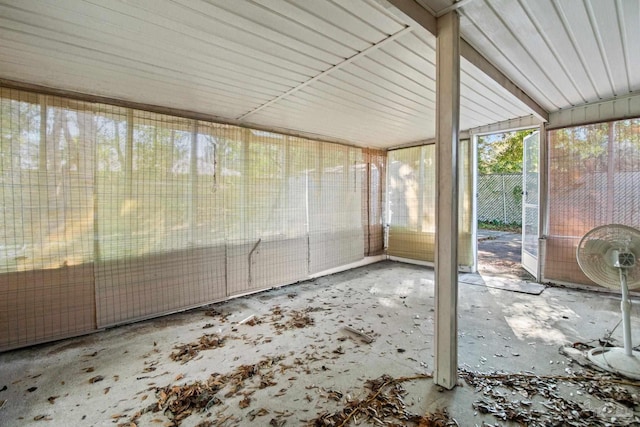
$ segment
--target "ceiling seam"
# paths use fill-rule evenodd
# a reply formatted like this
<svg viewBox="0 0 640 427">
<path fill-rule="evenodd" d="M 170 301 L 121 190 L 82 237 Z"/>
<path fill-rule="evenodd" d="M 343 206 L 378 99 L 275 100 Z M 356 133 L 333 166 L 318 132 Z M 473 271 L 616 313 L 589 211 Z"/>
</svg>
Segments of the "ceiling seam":
<svg viewBox="0 0 640 427">
<path fill-rule="evenodd" d="M 338 25 L 325 17 L 319 14 L 314 10 L 302 6 L 307 6 L 304 2 L 295 3 L 297 2 L 289 0 L 280 0 L 298 9 L 311 16 L 326 23 L 338 28 L 342 31 L 351 35 L 351 36 L 364 42 L 368 42 L 371 38 L 372 34 L 368 36 L 362 34 L 362 30 L 360 30 L 361 35 L 346 27 L 342 24 Z M 356 19 L 356 21 L 360 21 L 374 33 L 378 34 L 384 32 L 369 25 L 353 15 L 350 12 L 346 11 L 347 14 Z M 334 3 L 330 3 L 336 5 Z"/>
<path fill-rule="evenodd" d="M 242 96 L 242 87 L 232 82 L 232 78 L 225 82 L 220 79 L 210 78 L 193 74 L 179 73 L 179 70 L 157 67 L 152 71 L 153 66 L 150 63 L 140 62 L 124 57 L 118 57 L 107 53 L 102 57 L 83 56 L 79 54 L 72 54 L 76 57 L 87 59 L 104 65 L 109 69 L 117 68 L 129 74 L 136 75 L 140 73 L 144 73 L 148 76 L 162 80 L 173 79 L 173 81 L 188 83 L 194 78 L 205 88 L 209 88 L 218 93 L 227 94 L 231 97 L 241 100 Z M 39 48 L 33 47 L 38 51 L 32 51 L 32 53 L 50 57 L 56 60 L 70 60 L 69 58 L 65 59 L 71 53 L 59 48 L 48 48 L 45 53 Z M 274 94 L 265 93 L 266 89 L 262 88 L 256 86 L 256 94 L 267 99 Z M 184 76 L 189 76 L 189 79 L 185 79 Z M 82 50 L 82 47 L 75 47 Z M 77 63 L 84 64 L 82 61 Z"/>
<path fill-rule="evenodd" d="M 432 109 L 435 102 L 435 91 L 432 99 L 418 93 L 396 82 L 389 82 L 390 86 L 382 85 L 375 81 L 374 77 L 380 80 L 386 80 L 384 77 L 365 67 L 354 64 L 353 68 L 354 71 L 348 70 L 342 70 L 342 72 L 367 82 L 367 83 L 387 92 L 390 92 L 409 101 L 414 104 Z M 410 93 L 416 95 L 417 100 L 407 96 L 406 93 Z M 339 79 L 339 77 L 332 76 L 335 78 Z M 358 74 L 354 70 L 358 70 Z M 391 87 L 395 88 L 392 91 Z M 363 73 L 368 75 L 361 74 Z"/>
<path fill-rule="evenodd" d="M 349 10 L 347 9 L 342 5 L 334 0 L 328 0 L 328 2 L 332 4 L 337 8 L 343 11 L 344 13 L 349 15 L 361 22 L 365 25 L 379 32 L 384 32 L 384 31 L 377 27 L 374 23 L 366 21 L 362 17 L 355 14 Z M 403 23 L 398 25 L 403 26 Z"/>
<path fill-rule="evenodd" d="M 534 17 L 529 8 L 525 4 L 522 0 L 517 1 L 525 12 L 527 16 L 537 30 L 538 34 L 544 41 L 547 47 L 554 57 L 562 69 L 576 91 L 579 95 L 584 104 L 587 100 L 583 93 L 568 70 L 557 51 L 550 42 L 541 29 L 541 27 L 538 22 Z"/>
<path fill-rule="evenodd" d="M 321 100 L 320 104 L 325 104 L 323 108 L 331 108 L 332 105 L 335 110 L 340 110 L 365 113 L 372 111 L 378 111 L 385 116 L 379 118 L 380 121 L 388 121 L 391 123 L 398 123 L 400 122 L 411 123 L 416 114 L 411 114 L 407 113 L 401 114 L 384 110 L 392 110 L 388 107 L 375 107 L 350 100 L 349 101 L 339 98 L 339 96 L 326 91 L 318 89 L 313 92 L 302 91 L 298 96 L 286 99 L 285 102 L 296 104 L 306 107 L 306 102 L 310 97 L 314 103 L 313 99 L 317 99 Z M 287 109 L 286 104 L 282 104 L 281 107 Z"/>
<path fill-rule="evenodd" d="M 124 70 L 130 75 L 136 75 L 139 73 L 144 73 L 148 76 L 150 75 L 160 80 L 173 79 L 174 82 L 183 80 L 186 84 L 189 80 L 180 79 L 181 74 L 176 74 L 173 70 L 166 68 L 158 68 L 159 72 L 152 72 L 139 67 L 142 66 L 152 67 L 152 65 L 122 57 L 119 58 L 132 63 L 128 65 L 116 62 L 112 59 L 120 57 L 108 54 L 101 58 L 84 57 L 86 58 L 107 66 L 112 69 L 116 68 Z M 214 80 L 210 80 L 205 86 L 203 83 L 203 87 L 211 89 L 219 94 L 225 94 L 232 98 L 240 99 L 241 93 L 227 90 L 220 86 L 212 85 L 211 82 L 223 85 L 227 88 L 236 88 L 241 89 L 241 87 L 235 85 Z M 64 50 L 49 48 L 44 52 L 39 48 L 30 45 L 27 47 L 37 49 L 37 51 L 30 51 L 30 53 L 44 56 L 48 56 L 53 59 L 59 61 L 63 60 L 68 61 L 73 61 L 65 57 L 72 54 Z M 77 64 L 83 65 L 85 63 L 76 61 Z M 270 95 L 265 93 L 255 92 L 264 95 Z M 198 78 L 203 81 L 208 79 L 202 78 Z M 82 47 L 74 46 L 79 49 L 83 49 Z M 82 57 L 80 54 L 74 57 Z"/>
<path fill-rule="evenodd" d="M 608 81 L 610 86 L 612 90 L 613 95 L 616 96 L 617 94 L 610 67 L 609 62 L 605 53 L 603 43 L 600 31 L 596 24 L 593 10 L 590 3 L 584 2 L 587 13 L 589 19 L 589 23 L 592 29 L 593 34 L 597 44 L 607 76 Z"/>
<path fill-rule="evenodd" d="M 503 103 L 498 105 L 502 105 L 507 102 L 512 108 L 516 108 L 522 111 L 529 112 L 528 107 L 520 101 L 520 103 L 515 103 L 511 94 L 502 86 L 492 80 L 492 81 L 497 87 L 497 89 L 489 86 L 489 84 L 484 82 L 477 78 L 469 72 L 461 68 L 461 75 L 467 75 L 469 79 L 474 81 L 481 86 L 490 92 Z M 482 96 L 484 96 L 481 92 L 473 88 L 467 83 L 461 80 L 461 84 L 466 86 L 470 89 Z M 487 100 L 495 104 L 499 102 L 485 96 Z M 469 62 L 472 66 L 476 66 Z M 505 96 L 507 94 L 510 96 Z"/>
<path fill-rule="evenodd" d="M 401 30 L 362 51 L 318 74 L 310 79 L 292 88 L 273 99 L 238 117 L 237 120 L 241 121 L 263 109 L 283 99 L 328 75 L 335 71 L 343 68 L 356 60 L 365 56 L 369 53 L 378 49 L 384 45 L 405 35 L 412 31 L 411 27 L 407 26 Z"/>
<path fill-rule="evenodd" d="M 258 61 L 265 62 L 277 68 L 286 69 L 281 62 L 287 63 L 294 66 L 305 68 L 308 70 L 297 70 L 293 72 L 306 76 L 311 72 L 318 71 L 312 67 L 298 63 L 290 59 L 282 58 L 278 55 L 266 54 L 257 49 L 238 43 L 218 35 L 207 33 L 200 29 L 191 27 L 189 32 L 185 32 L 184 29 L 177 30 L 166 24 L 171 19 L 159 14 L 155 14 L 147 22 L 152 25 L 157 27 L 163 31 L 170 31 L 181 36 L 193 38 L 218 49 L 233 53 L 244 47 L 243 55 L 253 60 Z M 110 8 L 109 2 L 96 2 L 93 0 L 84 0 L 101 8 L 106 8 L 116 13 L 126 14 L 132 18 L 139 19 L 134 15 Z M 147 11 L 147 9 L 141 8 L 124 3 L 127 7 Z M 280 59 L 280 63 L 270 58 Z"/>
<path fill-rule="evenodd" d="M 357 86 L 333 76 L 330 77 L 348 87 L 341 87 L 328 81 L 324 81 L 323 83 L 339 90 L 343 90 L 359 98 L 366 99 L 375 102 L 381 102 L 382 99 L 387 105 L 389 109 L 407 114 L 414 115 L 417 110 L 416 108 L 412 108 L 395 100 L 388 97 L 377 94 Z M 408 100 L 420 106 L 414 101 Z M 373 99 L 375 98 L 380 98 L 380 100 Z"/>
<path fill-rule="evenodd" d="M 564 11 L 558 3 L 558 0 L 552 0 L 552 4 L 562 23 L 565 31 L 571 42 L 574 49 L 580 60 L 582 66 L 598 98 L 602 100 L 602 96 L 599 92 L 592 75 L 588 67 L 581 51 L 579 48 L 572 30 L 570 28 Z"/>
<path fill-rule="evenodd" d="M 550 82 L 553 87 L 558 93 L 564 99 L 567 104 L 571 104 L 570 100 L 566 96 L 560 89 L 556 84 L 553 79 L 535 58 L 537 57 L 530 52 L 530 51 L 516 34 L 511 27 L 507 25 L 506 21 L 503 19 L 501 14 L 497 12 L 493 6 L 490 1 L 485 0 L 485 2 L 489 8 L 517 42 L 527 55 L 529 57 L 542 73 L 546 79 Z"/>
<path fill-rule="evenodd" d="M 501 113 L 499 114 L 494 110 L 487 113 L 488 109 L 480 107 L 477 102 L 470 97 L 466 95 L 460 95 L 461 105 L 465 103 L 465 109 L 477 115 L 477 116 L 481 116 L 485 119 L 492 120 L 496 120 L 496 117 L 501 117 L 504 115 Z M 496 116 L 491 117 L 492 112 Z M 469 117 L 473 118 L 476 116 L 471 116 Z M 470 103 L 464 102 L 462 101 L 467 101 Z"/>
<path fill-rule="evenodd" d="M 429 87 L 421 82 L 415 80 L 404 73 L 390 67 L 379 60 L 372 57 L 368 57 L 367 60 L 376 64 L 378 68 L 376 69 L 385 69 L 392 73 L 402 77 L 414 85 L 434 94 L 435 96 L 435 89 Z M 420 71 L 411 66 L 402 60 L 396 57 L 393 54 L 380 50 L 390 57 L 393 61 L 401 64 L 423 75 L 427 79 L 434 81 L 436 81 Z M 384 78 L 384 74 L 377 72 L 366 70 L 381 78 Z M 406 90 L 412 91 L 408 87 L 394 82 L 394 84 Z M 363 68 L 355 64 L 354 67 Z"/>
<path fill-rule="evenodd" d="M 461 87 L 464 86 L 466 91 L 468 91 L 467 94 L 463 95 L 461 90 L 461 99 L 464 98 L 468 99 L 474 105 L 478 105 L 478 103 L 472 99 L 482 98 L 483 97 L 482 93 L 476 90 L 468 84 L 461 82 Z M 507 115 L 512 111 L 507 107 L 505 107 L 494 100 L 484 97 L 487 103 L 493 105 L 493 112 L 502 116 Z M 472 111 L 476 112 L 476 110 L 470 107 L 466 107 Z M 484 113 L 478 113 L 484 115 Z"/>
<path fill-rule="evenodd" d="M 263 4 L 251 1 L 251 5 L 284 20 L 292 22 L 293 24 L 301 27 L 310 32 L 328 39 L 335 43 L 340 45 L 349 50 L 358 50 L 355 49 L 347 43 L 336 38 L 331 35 L 326 34 L 326 32 L 320 31 L 312 26 L 301 22 L 292 20 L 290 17 L 277 10 L 270 8 Z M 310 15 L 326 23 L 327 21 L 315 15 Z M 295 39 L 304 43 L 309 43 L 300 39 Z M 351 34 L 355 38 L 361 39 L 361 38 Z M 226 6 L 233 3 L 225 3 Z M 266 26 L 270 29 L 272 27 Z M 327 23 L 332 25 L 331 23 Z"/>
<path fill-rule="evenodd" d="M 627 92 L 630 93 L 632 89 L 631 78 L 631 71 L 629 61 L 629 56 L 627 43 L 625 42 L 626 28 L 624 19 L 624 15 L 622 11 L 623 7 L 620 0 L 616 0 L 615 6 L 620 27 L 620 37 L 622 45 L 623 51 L 623 56 L 625 63 L 625 68 L 627 80 Z"/>
<path fill-rule="evenodd" d="M 386 16 L 393 21 L 401 26 L 406 25 L 399 17 L 392 13 L 387 9 L 380 4 L 378 0 L 364 0 L 368 5 L 377 10 L 381 13 Z"/>
<path fill-rule="evenodd" d="M 546 99 L 547 102 L 557 108 L 558 108 L 557 104 L 550 99 L 549 99 L 545 92 L 540 89 L 536 84 L 529 79 L 522 73 L 517 65 L 506 55 L 502 52 L 494 42 L 494 41 L 490 39 L 477 23 L 468 15 L 462 12 L 461 15 L 463 15 L 476 29 L 491 45 L 513 68 L 519 72 L 538 93 L 542 98 Z"/>
<path fill-rule="evenodd" d="M 412 65 L 406 61 L 396 57 L 395 55 L 390 52 L 388 52 L 383 49 L 382 51 L 389 56 L 402 63 L 406 66 L 412 69 L 421 74 L 428 79 L 435 82 L 435 75 L 432 77 L 427 74 L 423 68 L 417 68 Z M 424 55 L 416 51 L 405 43 L 398 41 L 398 45 L 402 46 L 406 50 L 412 54 L 419 58 L 428 64 L 428 66 L 433 67 L 435 74 L 435 70 L 436 66 L 435 61 L 431 61 Z M 417 83 L 435 93 L 435 90 L 428 87 L 421 83 L 417 82 Z M 434 51 L 434 57 L 435 55 L 435 49 Z M 416 80 L 410 79 L 414 81 Z"/>
<path fill-rule="evenodd" d="M 209 7 L 213 9 L 219 9 L 229 14 L 242 21 L 246 21 L 254 25 L 238 25 L 232 22 L 218 19 L 216 15 L 202 11 L 183 3 L 176 2 L 176 5 L 197 14 L 202 14 L 218 22 L 222 23 L 238 30 L 243 31 L 256 37 L 260 37 L 270 43 L 292 51 L 304 56 L 315 59 L 312 55 L 299 48 L 292 47 L 285 43 L 278 41 L 273 38 L 273 33 L 284 37 L 288 37 L 298 43 L 325 53 L 331 56 L 337 56 L 336 54 L 324 48 L 297 38 L 289 36 L 266 25 L 246 17 L 241 14 L 233 12 L 214 4 L 208 3 L 201 7 Z M 271 35 L 268 37 L 260 31 L 253 30 L 253 28 L 259 28 L 266 29 Z M 325 63 L 330 61 L 321 60 Z M 252 28 L 251 32 L 247 27 Z"/>
</svg>

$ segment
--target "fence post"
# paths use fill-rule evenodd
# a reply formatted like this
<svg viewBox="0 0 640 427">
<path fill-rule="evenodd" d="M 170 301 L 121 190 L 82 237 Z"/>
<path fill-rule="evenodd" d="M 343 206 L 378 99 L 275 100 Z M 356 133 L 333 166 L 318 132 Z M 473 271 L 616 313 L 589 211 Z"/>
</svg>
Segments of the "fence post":
<svg viewBox="0 0 640 427">
<path fill-rule="evenodd" d="M 505 176 L 501 175 L 502 182 L 502 186 L 503 206 L 503 223 L 506 224 L 507 222 L 507 214 L 506 195 L 505 180 Z"/>
</svg>

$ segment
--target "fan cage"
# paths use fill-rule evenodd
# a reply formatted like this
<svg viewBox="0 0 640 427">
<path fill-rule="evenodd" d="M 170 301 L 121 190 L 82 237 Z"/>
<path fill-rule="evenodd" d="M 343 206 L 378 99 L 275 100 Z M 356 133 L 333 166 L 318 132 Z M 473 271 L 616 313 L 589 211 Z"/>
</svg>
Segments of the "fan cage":
<svg viewBox="0 0 640 427">
<path fill-rule="evenodd" d="M 640 267 L 635 261 L 640 255 L 640 231 L 632 227 L 620 224 L 609 224 L 594 228 L 584 235 L 577 247 L 577 260 L 580 267 L 586 276 L 596 283 L 607 288 L 616 289 L 620 288 L 620 274 L 623 269 L 626 274 L 627 288 L 632 289 L 640 287 Z M 609 249 L 618 250 L 617 261 L 621 267 L 613 267 L 606 261 L 607 251 L 602 250 L 604 243 L 608 244 Z"/>
</svg>

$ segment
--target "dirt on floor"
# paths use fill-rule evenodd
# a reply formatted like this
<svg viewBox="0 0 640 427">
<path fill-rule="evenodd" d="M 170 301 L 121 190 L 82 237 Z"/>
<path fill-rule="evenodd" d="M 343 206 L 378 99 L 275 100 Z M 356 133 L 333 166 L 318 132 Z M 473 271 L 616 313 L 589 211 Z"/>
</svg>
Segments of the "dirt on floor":
<svg viewBox="0 0 640 427">
<path fill-rule="evenodd" d="M 373 265 L 165 317 L 115 328 L 86 336 L 0 354 L 0 426 L 172 426 L 191 427 L 222 426 L 342 426 L 365 425 L 425 426 L 522 425 L 623 426 L 640 425 L 640 386 L 584 369 L 557 351 L 559 346 L 576 342 L 591 343 L 619 321 L 620 298 L 552 287 L 537 295 L 511 291 L 488 285 L 460 283 L 458 318 L 458 360 L 460 380 L 457 387 L 448 392 L 432 381 L 435 325 L 434 278 L 433 269 L 385 261 Z M 634 314 L 634 342 L 638 342 L 639 322 Z M 611 338 L 621 340 L 619 328 Z"/>
</svg>

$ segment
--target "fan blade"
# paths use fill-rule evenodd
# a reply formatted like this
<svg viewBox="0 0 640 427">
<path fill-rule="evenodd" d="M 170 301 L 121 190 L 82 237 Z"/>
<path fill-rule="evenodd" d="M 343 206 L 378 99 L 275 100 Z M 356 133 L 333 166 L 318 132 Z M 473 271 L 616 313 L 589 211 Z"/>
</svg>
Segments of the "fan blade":
<svg viewBox="0 0 640 427">
<path fill-rule="evenodd" d="M 610 242 L 605 240 L 597 239 L 589 239 L 584 243 L 583 249 L 586 255 L 604 255 L 612 246 Z"/>
</svg>

